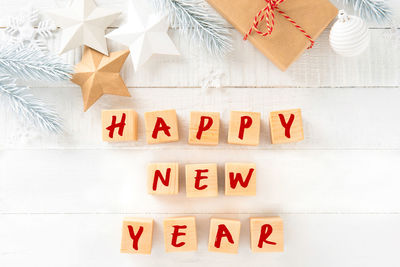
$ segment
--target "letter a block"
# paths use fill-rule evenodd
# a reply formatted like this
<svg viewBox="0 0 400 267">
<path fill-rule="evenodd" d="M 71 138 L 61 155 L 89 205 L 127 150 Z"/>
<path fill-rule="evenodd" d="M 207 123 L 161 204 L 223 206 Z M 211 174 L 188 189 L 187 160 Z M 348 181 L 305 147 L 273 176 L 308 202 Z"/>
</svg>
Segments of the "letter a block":
<svg viewBox="0 0 400 267">
<path fill-rule="evenodd" d="M 225 163 L 225 195 L 234 196 L 247 196 L 256 195 L 256 165 L 251 163 Z"/>
<path fill-rule="evenodd" d="M 241 223 L 239 220 L 223 219 L 212 218 L 210 221 L 210 226 L 209 241 L 208 250 L 214 252 L 229 253 L 235 254 L 238 252 L 240 232 Z"/>
<path fill-rule="evenodd" d="M 188 140 L 189 144 L 198 145 L 218 145 L 219 140 L 220 118 L 220 114 L 217 112 L 191 112 L 190 125 L 189 132 L 189 136 Z"/>
<path fill-rule="evenodd" d="M 182 217 L 168 218 L 164 219 L 164 234 L 165 248 L 166 252 L 180 252 L 197 251 L 197 241 L 196 226 L 195 217 L 191 216 L 189 217 Z"/>
<path fill-rule="evenodd" d="M 144 115 L 145 119 L 146 137 L 147 143 L 150 144 L 163 143 L 174 142 L 179 140 L 178 129 L 178 124 L 176 112 L 175 110 L 167 110 L 163 111 L 147 112 Z"/>
<path fill-rule="evenodd" d="M 263 218 L 250 218 L 250 230 L 251 244 L 251 248 L 253 252 L 284 252 L 284 241 L 283 220 L 279 217 L 265 217 Z"/>
<path fill-rule="evenodd" d="M 179 167 L 178 163 L 150 163 L 148 166 L 148 179 L 147 184 L 149 194 L 160 195 L 169 195 L 178 194 L 179 190 Z"/>
<path fill-rule="evenodd" d="M 137 140 L 137 113 L 133 110 L 102 110 L 102 133 L 103 141 L 110 142 L 135 141 Z"/>
<path fill-rule="evenodd" d="M 230 117 L 229 129 L 228 138 L 228 144 L 249 145 L 256 146 L 259 144 L 260 128 L 261 114 L 258 112 L 246 112 L 232 111 Z"/>
<path fill-rule="evenodd" d="M 153 219 L 149 218 L 126 218 L 123 223 L 122 234 L 121 249 L 121 253 L 142 254 L 150 254 L 152 246 L 153 224 Z"/>
<path fill-rule="evenodd" d="M 217 168 L 217 164 L 191 164 L 186 166 L 186 197 L 214 197 L 218 195 L 218 187 Z"/>
<path fill-rule="evenodd" d="M 275 111 L 270 113 L 270 120 L 271 140 L 272 144 L 278 144 L 296 142 L 300 141 L 304 139 L 303 126 L 302 122 L 301 109 L 291 109 L 293 110 Z"/>
</svg>

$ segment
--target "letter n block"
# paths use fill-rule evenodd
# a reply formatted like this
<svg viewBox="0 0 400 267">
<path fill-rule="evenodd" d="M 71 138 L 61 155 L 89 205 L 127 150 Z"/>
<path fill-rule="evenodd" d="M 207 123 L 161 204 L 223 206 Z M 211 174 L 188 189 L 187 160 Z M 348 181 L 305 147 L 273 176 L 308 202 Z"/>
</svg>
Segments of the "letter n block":
<svg viewBox="0 0 400 267">
<path fill-rule="evenodd" d="M 179 167 L 178 163 L 150 163 L 148 166 L 148 179 L 147 184 L 149 194 L 160 195 L 171 195 L 179 193 Z"/>
<path fill-rule="evenodd" d="M 165 248 L 166 252 L 180 252 L 197 251 L 197 238 L 195 217 L 191 216 L 189 217 L 182 217 L 168 218 L 164 219 L 164 234 Z"/>
<path fill-rule="evenodd" d="M 214 197 L 218 195 L 218 187 L 217 168 L 217 164 L 190 164 L 186 166 L 186 196 L 191 198 L 194 197 Z"/>
<path fill-rule="evenodd" d="M 249 145 L 255 146 L 259 145 L 260 128 L 261 118 L 261 114 L 258 112 L 248 112 L 232 111 L 230 115 L 230 119 L 228 137 L 228 144 Z"/>
<path fill-rule="evenodd" d="M 165 143 L 179 141 L 178 128 L 178 124 L 176 112 L 175 110 L 166 110 L 162 111 L 146 112 L 144 115 L 145 119 L 146 139 L 148 144 Z"/>
<path fill-rule="evenodd" d="M 142 254 L 150 254 L 152 246 L 153 224 L 153 219 L 149 218 L 126 218 L 123 223 L 122 234 L 121 249 L 121 253 Z"/>
<path fill-rule="evenodd" d="M 211 218 L 210 223 L 210 228 L 209 239 L 208 250 L 213 252 L 230 253 L 235 254 L 238 252 L 240 232 L 241 222 L 238 220 L 225 219 Z"/>
<path fill-rule="evenodd" d="M 135 141 L 137 140 L 137 113 L 133 110 L 102 110 L 102 133 L 103 141 L 110 142 Z"/>
<path fill-rule="evenodd" d="M 270 120 L 271 140 L 272 144 L 278 144 L 296 142 L 300 141 L 304 139 L 303 126 L 302 122 L 301 109 L 291 109 L 293 110 L 275 111 L 270 113 Z"/>
<path fill-rule="evenodd" d="M 247 196 L 256 195 L 256 165 L 252 163 L 225 163 L 225 195 L 234 196 Z"/>
<path fill-rule="evenodd" d="M 191 112 L 190 124 L 189 133 L 188 143 L 195 145 L 218 145 L 219 140 L 220 118 L 220 114 L 217 112 Z"/>
<path fill-rule="evenodd" d="M 251 244 L 251 248 L 253 252 L 284 252 L 284 241 L 283 220 L 279 217 L 264 217 L 262 218 L 250 218 L 250 230 Z"/>
</svg>

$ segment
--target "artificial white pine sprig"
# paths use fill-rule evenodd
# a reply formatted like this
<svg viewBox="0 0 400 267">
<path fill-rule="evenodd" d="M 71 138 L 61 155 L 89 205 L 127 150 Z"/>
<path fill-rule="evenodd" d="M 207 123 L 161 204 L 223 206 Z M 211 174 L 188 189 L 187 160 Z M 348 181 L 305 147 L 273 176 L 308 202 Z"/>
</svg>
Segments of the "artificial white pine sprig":
<svg viewBox="0 0 400 267">
<path fill-rule="evenodd" d="M 11 109 L 22 117 L 26 122 L 30 122 L 37 126 L 47 130 L 54 133 L 58 133 L 61 132 L 61 122 L 59 117 L 57 113 L 53 110 L 47 107 L 44 103 L 27 92 L 30 88 L 23 86 L 17 86 L 14 79 L 7 75 L 0 75 L 0 95 L 4 96 L 4 99 L 8 102 Z"/>
<path fill-rule="evenodd" d="M 354 9 L 359 16 L 365 19 L 370 21 L 374 21 L 378 23 L 390 22 L 392 18 L 392 10 L 384 0 L 343 0 L 345 4 L 349 4 L 352 5 Z"/>
<path fill-rule="evenodd" d="M 166 11 L 170 21 L 171 25 L 178 27 L 181 33 L 188 35 L 192 38 L 195 39 L 204 44 L 205 48 L 214 56 L 223 56 L 232 50 L 232 41 L 229 29 L 225 27 L 223 19 L 214 13 L 206 3 L 202 0 L 152 0 L 157 9 Z"/>
</svg>

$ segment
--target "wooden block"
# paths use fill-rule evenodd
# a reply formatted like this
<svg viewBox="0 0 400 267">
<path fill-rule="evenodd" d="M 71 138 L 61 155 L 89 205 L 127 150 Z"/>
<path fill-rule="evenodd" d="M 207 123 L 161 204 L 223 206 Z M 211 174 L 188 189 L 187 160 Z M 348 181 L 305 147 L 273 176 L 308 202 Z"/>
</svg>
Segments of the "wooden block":
<svg viewBox="0 0 400 267">
<path fill-rule="evenodd" d="M 195 145 L 218 145 L 219 141 L 220 118 L 220 114 L 217 112 L 191 112 L 188 143 Z"/>
<path fill-rule="evenodd" d="M 217 168 L 217 164 L 190 164 L 186 166 L 186 197 L 214 197 L 218 195 L 218 187 Z"/>
<path fill-rule="evenodd" d="M 197 251 L 197 238 L 195 217 L 190 216 L 188 217 L 182 217 L 168 218 L 164 219 L 164 236 L 165 248 L 166 252 L 180 252 Z"/>
<path fill-rule="evenodd" d="M 231 111 L 230 118 L 228 138 L 228 143 L 230 144 L 247 145 L 251 145 L 255 146 L 259 145 L 261 114 L 258 112 L 249 112 Z"/>
<path fill-rule="evenodd" d="M 133 141 L 137 141 L 137 113 L 133 110 L 102 110 L 102 135 L 103 141 L 112 142 Z"/>
<path fill-rule="evenodd" d="M 296 142 L 300 141 L 304 139 L 303 126 L 302 122 L 301 109 L 291 109 L 293 110 L 275 111 L 270 113 L 270 120 L 271 140 L 272 144 L 278 144 Z"/>
<path fill-rule="evenodd" d="M 211 218 L 210 223 L 210 228 L 208 249 L 209 251 L 225 253 L 230 253 L 235 254 L 238 252 L 240 232 L 241 223 L 239 220 Z"/>
<path fill-rule="evenodd" d="M 176 112 L 175 110 L 166 110 L 162 111 L 146 112 L 144 115 L 145 119 L 146 139 L 148 144 L 165 143 L 179 141 L 178 128 L 178 124 Z"/>
<path fill-rule="evenodd" d="M 149 194 L 160 195 L 171 195 L 179 193 L 179 163 L 150 163 L 148 166 L 148 176 L 147 185 Z"/>
<path fill-rule="evenodd" d="M 152 246 L 153 224 L 153 219 L 149 218 L 125 218 L 123 224 L 122 230 L 121 253 L 142 254 L 150 254 Z"/>
<path fill-rule="evenodd" d="M 225 163 L 225 195 L 236 196 L 247 196 L 256 195 L 256 165 L 252 163 Z"/>
<path fill-rule="evenodd" d="M 264 217 L 262 218 L 250 218 L 250 230 L 251 244 L 251 248 L 253 252 L 284 252 L 284 241 L 283 220 L 279 217 Z"/>
</svg>

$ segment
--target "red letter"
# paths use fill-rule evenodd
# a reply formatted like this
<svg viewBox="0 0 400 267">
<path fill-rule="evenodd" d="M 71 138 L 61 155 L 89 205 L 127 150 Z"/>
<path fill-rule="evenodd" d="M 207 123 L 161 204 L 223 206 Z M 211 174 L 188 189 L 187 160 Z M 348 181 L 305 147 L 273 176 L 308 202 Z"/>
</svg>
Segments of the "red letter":
<svg viewBox="0 0 400 267">
<path fill-rule="evenodd" d="M 174 225 L 174 232 L 172 234 L 172 238 L 171 245 L 175 247 L 181 247 L 186 244 L 183 242 L 177 243 L 177 237 L 179 236 L 183 236 L 187 234 L 185 233 L 179 232 L 180 229 L 185 229 L 188 227 L 185 225 Z"/>
<path fill-rule="evenodd" d="M 244 131 L 246 128 L 250 128 L 252 124 L 252 118 L 249 116 L 242 116 L 241 119 L 240 125 L 238 138 L 242 140 L 243 140 L 244 136 Z"/>
<path fill-rule="evenodd" d="M 207 188 L 208 186 L 209 185 L 204 185 L 200 186 L 200 182 L 202 179 L 206 179 L 209 177 L 205 176 L 201 176 L 202 172 L 206 172 L 210 171 L 207 169 L 203 169 L 205 170 L 194 170 L 196 171 L 195 182 L 195 189 L 199 190 L 203 190 Z"/>
<path fill-rule="evenodd" d="M 234 242 L 231 234 L 227 228 L 224 224 L 220 224 L 219 226 L 218 224 L 218 228 L 214 245 L 216 248 L 220 248 L 221 243 L 221 239 L 224 237 L 226 237 L 227 238 L 229 243 L 234 244 Z"/>
<path fill-rule="evenodd" d="M 133 228 L 131 225 L 128 225 L 129 234 L 133 241 L 133 249 L 138 250 L 138 242 L 143 232 L 144 228 L 141 226 L 136 234 L 134 233 Z"/>
<path fill-rule="evenodd" d="M 290 129 L 294 121 L 295 116 L 293 115 L 295 114 L 291 114 L 288 122 L 286 124 L 285 118 L 283 114 L 279 114 L 280 121 L 282 125 L 285 129 L 285 136 L 288 138 L 290 138 Z"/>
<path fill-rule="evenodd" d="M 266 224 L 261 227 L 260 238 L 258 243 L 258 247 L 261 248 L 263 247 L 263 244 L 264 242 L 271 245 L 276 245 L 276 243 L 267 240 L 268 238 L 271 234 L 273 230 L 272 226 L 270 224 Z"/>
<path fill-rule="evenodd" d="M 159 130 L 160 131 L 164 131 L 164 132 L 167 136 L 171 136 L 169 129 L 172 127 L 169 127 L 166 123 L 163 118 L 159 117 L 157 117 L 156 123 L 152 134 L 152 138 L 155 139 L 157 138 Z"/>
<path fill-rule="evenodd" d="M 112 116 L 112 124 L 105 129 L 109 130 L 109 137 L 112 138 L 113 138 L 115 128 L 119 128 L 118 133 L 121 137 L 123 135 L 123 131 L 126 124 L 125 122 L 126 118 L 126 114 L 124 112 L 122 115 L 121 122 L 117 124 L 116 121 L 116 116 Z"/>
<path fill-rule="evenodd" d="M 237 185 L 238 181 L 242 187 L 245 188 L 247 187 L 249 183 L 251 178 L 254 171 L 254 170 L 255 169 L 251 168 L 244 182 L 241 173 L 237 173 L 235 177 L 235 173 L 231 172 L 229 173 L 230 183 L 231 188 L 235 189 Z"/>
<path fill-rule="evenodd" d="M 207 116 L 201 116 L 200 121 L 200 123 L 196 137 L 199 141 L 200 140 L 203 132 L 209 130 L 211 127 L 213 123 L 213 119 L 211 117 Z M 205 120 L 207 119 L 207 124 L 205 124 Z"/>
<path fill-rule="evenodd" d="M 166 178 L 163 177 L 160 170 L 156 170 L 154 175 L 153 184 L 153 190 L 154 192 L 157 188 L 157 182 L 159 178 L 164 186 L 169 186 L 170 177 L 171 169 L 172 168 L 167 168 L 166 173 Z"/>
</svg>

